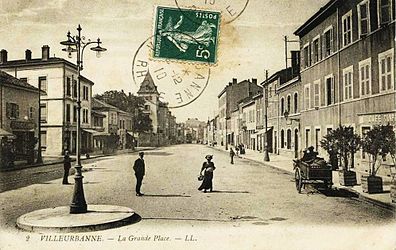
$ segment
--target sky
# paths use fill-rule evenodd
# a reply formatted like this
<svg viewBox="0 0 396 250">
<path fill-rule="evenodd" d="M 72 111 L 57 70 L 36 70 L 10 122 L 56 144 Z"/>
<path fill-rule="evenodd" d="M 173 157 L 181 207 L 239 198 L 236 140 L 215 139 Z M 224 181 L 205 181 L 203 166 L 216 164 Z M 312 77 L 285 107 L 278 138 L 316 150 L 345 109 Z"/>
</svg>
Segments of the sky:
<svg viewBox="0 0 396 250">
<path fill-rule="evenodd" d="M 99 94 L 109 90 L 121 90 L 136 93 L 138 86 L 133 81 L 131 68 L 134 55 L 139 47 L 153 32 L 155 6 L 176 6 L 175 0 L 103 0 L 99 1 L 87 0 L 0 0 L 0 49 L 7 49 L 9 60 L 23 59 L 26 48 L 32 50 L 32 58 L 41 57 L 41 46 L 50 45 L 50 54 L 75 62 L 75 58 L 68 59 L 59 42 L 65 40 L 67 31 L 76 32 L 77 25 L 81 23 L 84 37 L 94 39 L 100 38 L 108 51 L 97 59 L 94 53 L 84 55 L 84 70 L 82 74 L 95 82 L 92 94 Z M 259 82 L 265 78 L 265 69 L 271 74 L 285 67 L 284 44 L 283 40 L 285 35 L 292 39 L 298 39 L 292 33 L 329 0 L 183 0 L 178 0 L 178 5 L 186 7 L 192 3 L 199 8 L 222 11 L 223 19 L 220 29 L 217 64 L 211 67 L 211 74 L 207 87 L 199 98 L 187 106 L 170 109 L 179 123 L 193 117 L 205 121 L 216 114 L 218 107 L 217 96 L 232 79 L 236 78 L 240 81 L 247 79 L 257 78 Z M 232 19 L 227 14 L 227 6 L 240 15 L 234 21 L 226 23 Z M 289 49 L 298 49 L 298 43 L 289 43 Z M 210 6 L 209 1 L 215 2 Z M 241 12 L 246 3 L 246 8 Z"/>
</svg>

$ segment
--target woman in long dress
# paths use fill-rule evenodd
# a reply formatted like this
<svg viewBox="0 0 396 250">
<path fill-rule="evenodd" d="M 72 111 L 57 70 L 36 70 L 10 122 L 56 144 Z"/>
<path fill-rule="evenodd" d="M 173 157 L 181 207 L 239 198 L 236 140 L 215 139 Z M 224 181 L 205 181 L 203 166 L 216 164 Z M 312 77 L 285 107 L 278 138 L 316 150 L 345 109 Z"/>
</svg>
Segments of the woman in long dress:
<svg viewBox="0 0 396 250">
<path fill-rule="evenodd" d="M 207 189 L 211 192 L 213 191 L 213 181 L 212 183 L 213 177 L 213 171 L 216 169 L 213 162 L 211 161 L 213 157 L 212 155 L 208 155 L 205 157 L 207 161 L 203 163 L 203 165 L 200 172 L 200 175 L 202 175 L 202 171 L 204 177 L 202 183 L 198 189 L 199 191 L 204 190 L 205 194 Z"/>
</svg>

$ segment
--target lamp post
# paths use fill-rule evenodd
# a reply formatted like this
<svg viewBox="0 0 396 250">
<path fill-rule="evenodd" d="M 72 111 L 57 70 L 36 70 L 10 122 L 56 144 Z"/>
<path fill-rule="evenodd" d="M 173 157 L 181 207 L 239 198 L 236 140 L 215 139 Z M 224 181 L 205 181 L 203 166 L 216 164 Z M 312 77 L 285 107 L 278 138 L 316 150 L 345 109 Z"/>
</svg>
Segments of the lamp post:
<svg viewBox="0 0 396 250">
<path fill-rule="evenodd" d="M 76 129 L 77 134 L 76 139 L 76 163 L 75 167 L 76 171 L 74 179 L 75 179 L 74 189 L 72 202 L 70 206 L 70 214 L 87 213 L 87 206 L 84 195 L 82 178 L 83 179 L 82 173 L 81 156 L 81 119 L 80 115 L 81 111 L 81 102 L 80 95 L 81 91 L 80 86 L 81 76 L 81 72 L 83 69 L 83 57 L 84 49 L 89 45 L 96 44 L 97 46 L 90 49 L 96 52 L 98 57 L 100 57 L 100 53 L 107 50 L 99 45 L 102 43 L 99 38 L 95 41 L 91 41 L 89 38 L 86 42 L 85 37 L 81 36 L 81 32 L 82 28 L 79 24 L 77 30 L 78 31 L 77 35 L 73 36 L 70 34 L 70 30 L 67 34 L 67 40 L 59 43 L 68 47 L 62 50 L 67 52 L 70 59 L 72 57 L 72 53 L 77 52 L 77 70 L 78 74 L 77 89 L 77 125 Z"/>
<path fill-rule="evenodd" d="M 267 84 L 268 78 L 268 70 L 266 70 L 266 82 L 267 83 L 263 84 L 263 94 L 264 102 L 263 101 L 264 109 L 264 161 L 270 161 L 268 150 L 267 129 L 268 117 L 267 113 L 268 103 L 268 96 L 267 87 L 265 86 L 264 85 Z"/>
</svg>

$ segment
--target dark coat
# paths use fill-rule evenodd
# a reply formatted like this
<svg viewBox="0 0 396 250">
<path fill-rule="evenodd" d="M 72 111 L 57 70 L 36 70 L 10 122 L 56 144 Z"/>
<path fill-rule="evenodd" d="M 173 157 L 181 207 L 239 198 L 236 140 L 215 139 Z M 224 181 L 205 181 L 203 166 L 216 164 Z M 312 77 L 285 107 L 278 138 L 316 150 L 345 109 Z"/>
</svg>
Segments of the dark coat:
<svg viewBox="0 0 396 250">
<path fill-rule="evenodd" d="M 70 169 L 71 167 L 71 159 L 69 155 L 65 155 L 64 158 L 64 169 Z"/>
<path fill-rule="evenodd" d="M 135 172 L 135 175 L 140 176 L 144 176 L 145 174 L 145 164 L 143 159 L 140 158 L 136 160 L 135 161 L 133 168 Z"/>
</svg>

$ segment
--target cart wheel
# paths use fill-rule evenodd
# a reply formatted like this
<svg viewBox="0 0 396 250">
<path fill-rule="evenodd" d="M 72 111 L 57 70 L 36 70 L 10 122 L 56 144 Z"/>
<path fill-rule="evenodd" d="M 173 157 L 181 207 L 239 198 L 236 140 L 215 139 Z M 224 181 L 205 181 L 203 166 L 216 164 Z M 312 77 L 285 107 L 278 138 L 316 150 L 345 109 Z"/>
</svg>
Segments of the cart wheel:
<svg viewBox="0 0 396 250">
<path fill-rule="evenodd" d="M 296 168 L 295 173 L 295 182 L 296 188 L 299 194 L 300 192 L 301 194 L 302 183 L 302 179 L 301 172 L 300 168 Z"/>
<path fill-rule="evenodd" d="M 330 181 L 324 181 L 325 188 L 328 190 L 331 190 L 332 186 L 332 182 Z"/>
</svg>

